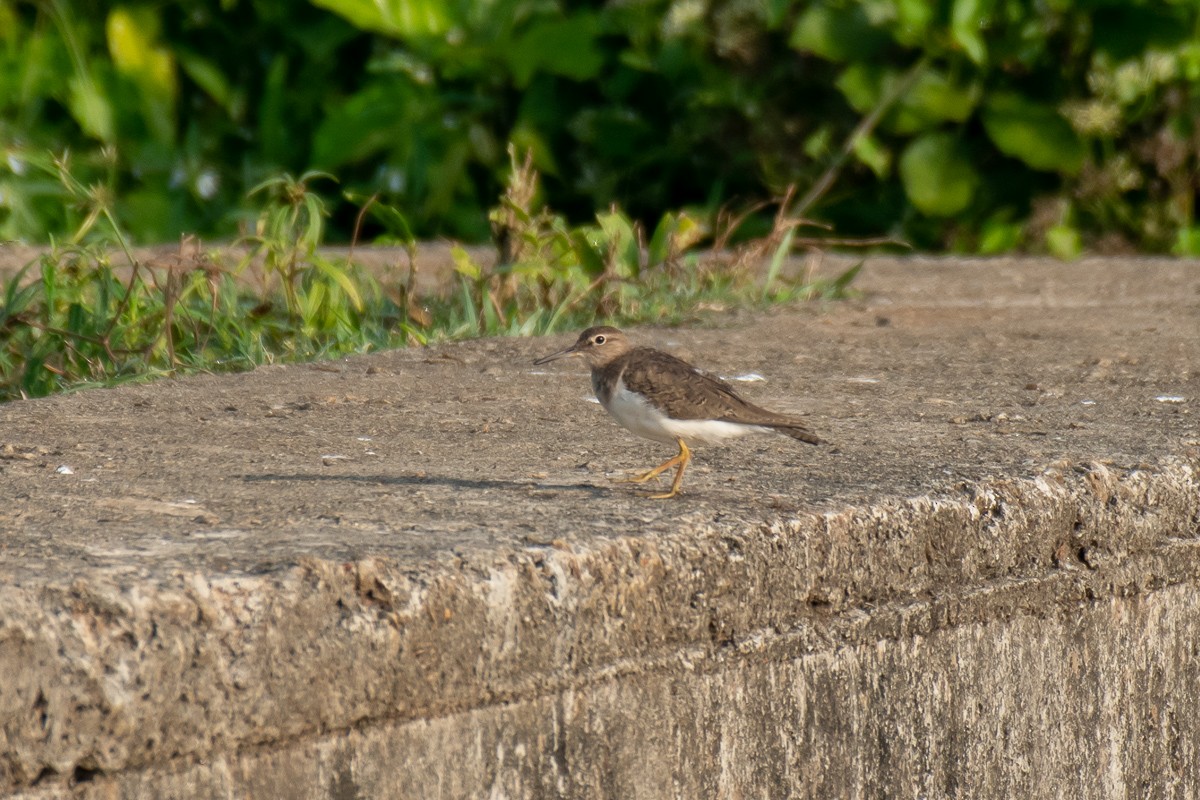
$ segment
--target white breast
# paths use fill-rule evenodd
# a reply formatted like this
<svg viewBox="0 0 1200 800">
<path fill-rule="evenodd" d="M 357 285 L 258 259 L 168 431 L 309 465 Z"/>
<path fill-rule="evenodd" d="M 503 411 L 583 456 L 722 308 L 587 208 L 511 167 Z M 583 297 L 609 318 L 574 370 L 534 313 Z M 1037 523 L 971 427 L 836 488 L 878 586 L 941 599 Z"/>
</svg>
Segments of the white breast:
<svg viewBox="0 0 1200 800">
<path fill-rule="evenodd" d="M 609 400 L 606 404 L 603 395 L 598 396 L 608 412 L 624 427 L 642 437 L 666 443 L 674 443 L 678 437 L 691 444 L 696 442 L 713 444 L 755 432 L 770 432 L 768 428 L 731 422 L 712 420 L 673 420 L 646 402 L 642 396 L 627 389 L 622 380 L 618 382 Z"/>
</svg>

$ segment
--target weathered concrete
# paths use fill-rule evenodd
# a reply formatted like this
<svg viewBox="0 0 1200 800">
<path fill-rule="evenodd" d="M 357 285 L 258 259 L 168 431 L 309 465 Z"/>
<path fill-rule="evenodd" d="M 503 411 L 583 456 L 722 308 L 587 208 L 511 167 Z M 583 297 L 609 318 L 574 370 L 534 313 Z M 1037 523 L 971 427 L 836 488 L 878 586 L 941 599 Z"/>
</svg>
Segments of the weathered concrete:
<svg viewBox="0 0 1200 800">
<path fill-rule="evenodd" d="M 570 367 L 536 371 L 528 362 L 561 341 L 489 341 L 91 392 L 0 407 L 0 793 L 23 798 L 296 797 L 1197 797 L 1200 786 L 1200 267 L 1176 262 L 871 262 L 862 274 L 860 302 L 712 319 L 716 327 L 638 333 L 727 375 L 763 374 L 743 390 L 762 403 L 807 414 L 832 446 L 803 448 L 781 437 L 701 449 L 679 502 L 646 501 L 605 474 L 649 466 L 666 453 L 620 432 L 586 396 L 586 376 Z"/>
</svg>

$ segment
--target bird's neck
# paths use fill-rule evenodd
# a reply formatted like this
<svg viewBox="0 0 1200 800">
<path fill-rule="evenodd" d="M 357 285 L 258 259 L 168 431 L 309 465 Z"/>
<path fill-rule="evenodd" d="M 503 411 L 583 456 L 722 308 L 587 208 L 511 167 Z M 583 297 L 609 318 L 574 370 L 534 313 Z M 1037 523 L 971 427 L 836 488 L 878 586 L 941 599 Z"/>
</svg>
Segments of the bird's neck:
<svg viewBox="0 0 1200 800">
<path fill-rule="evenodd" d="M 624 369 L 625 353 L 604 364 L 593 366 L 591 370 L 591 378 L 593 390 L 598 400 L 607 407 L 616 386 Z"/>
</svg>

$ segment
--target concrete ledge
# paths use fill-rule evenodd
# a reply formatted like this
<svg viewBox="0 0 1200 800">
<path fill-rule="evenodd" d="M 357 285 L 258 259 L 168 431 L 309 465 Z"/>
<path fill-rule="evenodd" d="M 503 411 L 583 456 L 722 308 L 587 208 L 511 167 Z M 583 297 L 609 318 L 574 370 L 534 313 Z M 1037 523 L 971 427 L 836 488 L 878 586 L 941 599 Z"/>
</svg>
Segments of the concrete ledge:
<svg viewBox="0 0 1200 800">
<path fill-rule="evenodd" d="M 698 334 L 741 343 L 766 341 L 761 327 L 796 326 L 832 339 L 789 380 L 826 382 L 807 393 L 815 425 L 839 442 L 798 466 L 786 440 L 762 440 L 756 450 L 700 451 L 715 467 L 699 473 L 680 504 L 648 504 L 593 471 L 639 466 L 655 448 L 622 439 L 598 416 L 557 425 L 553 409 L 585 394 L 569 372 L 532 403 L 528 357 L 546 342 L 482 343 L 350 360 L 333 370 L 277 369 L 98 392 L 0 408 L 0 490 L 17 499 L 0 526 L 0 788 L 13 797 L 723 797 L 1200 796 L 1200 446 L 1194 417 L 1198 275 L 1169 264 L 1179 284 L 1162 302 L 1101 295 L 1081 273 L 1079 295 L 1128 309 L 1109 341 L 1073 327 L 1072 313 L 1020 315 L 1019 292 L 981 323 L 956 314 L 979 277 L 943 263 L 945 292 L 906 345 L 912 359 L 901 369 L 849 335 L 894 336 L 917 265 L 879 263 L 864 303 L 818 315 L 772 316 Z M 1106 367 L 1078 349 L 1080 340 L 1115 351 L 1124 325 L 1145 327 L 1144 316 L 1160 326 Z M 1005 345 L 1062 325 L 1058 362 Z M 1032 264 L 996 267 L 994 279 L 1040 286 Z M 375 454 L 334 459 L 368 428 Z M 787 344 L 768 345 L 764 372 Z M 996 398 L 1040 395 L 1030 406 Z M 974 348 L 1006 354 L 984 364 Z"/>
</svg>

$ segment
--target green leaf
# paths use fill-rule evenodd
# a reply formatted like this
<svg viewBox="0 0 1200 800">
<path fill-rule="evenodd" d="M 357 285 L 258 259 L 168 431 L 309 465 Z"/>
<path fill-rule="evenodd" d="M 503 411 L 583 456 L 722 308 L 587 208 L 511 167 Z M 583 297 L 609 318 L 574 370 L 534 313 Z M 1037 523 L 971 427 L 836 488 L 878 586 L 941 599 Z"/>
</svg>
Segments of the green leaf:
<svg viewBox="0 0 1200 800">
<path fill-rule="evenodd" d="M 514 43 L 508 53 L 509 63 L 518 87 L 526 87 L 535 73 L 541 72 L 558 75 L 579 81 L 591 80 L 599 74 L 604 63 L 604 57 L 596 41 L 601 32 L 598 16 L 588 13 L 578 13 L 566 19 L 544 21 L 535 24 Z"/>
<path fill-rule="evenodd" d="M 793 226 L 787 229 L 773 253 L 764 282 L 760 300 L 768 300 L 771 287 L 777 279 L 783 265 L 790 256 L 792 244 L 797 228 Z"/>
<path fill-rule="evenodd" d="M 895 8 L 897 20 L 895 25 L 890 28 L 893 38 L 900 44 L 911 47 L 925 44 L 927 31 L 937 9 L 936 4 L 925 0 L 897 0 Z"/>
<path fill-rule="evenodd" d="M 1070 260 L 1079 256 L 1083 250 L 1080 231 L 1067 223 L 1060 223 L 1047 230 L 1045 238 L 1048 249 L 1052 255 L 1063 260 Z"/>
<path fill-rule="evenodd" d="M 685 212 L 668 212 L 663 215 L 655 229 L 647 248 L 647 261 L 650 266 L 661 264 L 673 255 L 677 256 L 687 251 L 704 238 L 707 234 L 703 226 Z"/>
<path fill-rule="evenodd" d="M 455 271 L 466 278 L 472 280 L 477 280 L 481 278 L 482 274 L 482 269 L 471 257 L 469 253 L 461 246 L 455 245 L 451 251 L 452 260 L 454 264 Z"/>
<path fill-rule="evenodd" d="M 454 5 L 440 0 L 312 0 L 313 4 L 331 11 L 344 17 L 356 27 L 374 31 L 399 38 L 442 36 L 460 21 L 450 16 Z"/>
<path fill-rule="evenodd" d="M 910 88 L 898 98 L 895 107 L 885 116 L 881 126 L 896 133 L 909 134 L 934 128 L 947 121 L 962 122 L 969 118 L 979 100 L 981 89 L 977 83 L 960 84 L 939 71 L 926 68 L 922 70 Z M 905 76 L 904 72 L 873 63 L 857 62 L 847 67 L 837 79 L 836 85 L 853 109 L 861 114 L 871 113 Z"/>
<path fill-rule="evenodd" d="M 266 74 L 262 97 L 259 104 L 259 138 L 261 150 L 266 159 L 275 164 L 287 163 L 287 153 L 294 140 L 287 124 L 286 114 L 289 100 L 286 88 L 289 63 L 284 55 L 277 55 L 273 60 Z"/>
<path fill-rule="evenodd" d="M 987 59 L 987 52 L 982 32 L 988 21 L 988 15 L 992 8 L 993 0 L 954 0 L 951 17 L 951 37 L 975 64 L 983 65 Z"/>
<path fill-rule="evenodd" d="M 318 271 L 334 281 L 340 286 L 350 300 L 355 310 L 361 312 L 365 306 L 360 293 L 352 278 L 346 269 L 334 264 L 323 258 L 314 258 L 312 264 Z"/>
<path fill-rule="evenodd" d="M 899 173 L 909 199 L 918 210 L 929 216 L 952 216 L 966 209 L 972 201 L 980 179 L 957 137 L 945 132 L 923 134 L 910 144 L 900 158 Z"/>
<path fill-rule="evenodd" d="M 1000 151 L 1022 161 L 1034 169 L 1075 175 L 1082 168 L 1085 152 L 1084 144 L 1066 120 L 1053 108 L 1027 100 L 1019 95 L 1009 93 L 995 96 L 985 103 L 982 119 L 987 134 Z"/>
<path fill-rule="evenodd" d="M 1194 257 L 1200 256 L 1200 227 L 1194 226 L 1187 226 L 1180 228 L 1177 234 L 1176 241 L 1171 251 L 1176 255 L 1195 258 Z"/>
<path fill-rule="evenodd" d="M 415 245 L 417 239 L 407 218 L 401 211 L 391 204 L 375 201 L 369 207 L 369 211 L 372 217 L 384 226 L 391 238 L 406 245 Z M 362 200 L 356 199 L 355 202 L 362 204 Z"/>
<path fill-rule="evenodd" d="M 163 94 L 174 97 L 177 91 L 172 53 L 157 43 L 160 24 L 157 16 L 150 7 L 127 8 L 118 6 L 111 11 L 106 19 L 105 30 L 109 51 L 118 70 L 132 77 L 140 84 L 151 87 Z"/>
<path fill-rule="evenodd" d="M 608 250 L 615 258 L 615 271 L 621 278 L 635 278 L 640 271 L 640 252 L 638 238 L 630 219 L 618 211 L 598 213 L 597 218 L 600 224 Z"/>
<path fill-rule="evenodd" d="M 792 0 L 763 0 L 762 5 L 764 13 L 764 24 L 768 30 L 777 30 L 788 16 L 792 6 Z"/>
<path fill-rule="evenodd" d="M 533 151 L 533 164 L 542 175 L 559 176 L 560 171 L 552 148 L 533 122 L 518 121 L 509 134 L 509 142 L 520 152 Z"/>
<path fill-rule="evenodd" d="M 858 61 L 868 57 L 886 43 L 887 34 L 870 23 L 862 7 L 857 3 L 848 8 L 833 8 L 823 5 L 812 5 L 802 13 L 792 31 L 789 44 L 794 50 L 811 53 L 831 61 Z"/>
<path fill-rule="evenodd" d="M 884 127 L 898 133 L 913 133 L 937 127 L 942 122 L 963 122 L 971 116 L 980 98 L 981 90 L 977 82 L 963 86 L 936 70 L 926 69 L 918 76 L 910 89 L 900 98 L 895 109 L 885 118 Z M 889 81 L 900 80 L 900 72 L 889 76 Z"/>
<path fill-rule="evenodd" d="M 605 255 L 592 243 L 583 229 L 575 229 L 569 234 L 573 252 L 587 275 L 593 278 L 598 277 L 604 273 L 606 268 L 605 261 Z"/>
<path fill-rule="evenodd" d="M 235 94 L 228 80 L 216 63 L 200 55 L 185 51 L 180 51 L 176 54 L 183 72 L 229 114 L 234 117 L 236 111 Z"/>
<path fill-rule="evenodd" d="M 398 140 L 405 136 L 414 102 L 413 93 L 407 83 L 400 79 L 388 79 L 371 83 L 327 114 L 317 130 L 313 143 L 312 163 L 326 169 L 332 169 L 362 161 L 395 147 Z"/>
<path fill-rule="evenodd" d="M 660 220 L 653 233 L 647 248 L 647 264 L 652 267 L 663 263 L 670 257 L 673 237 L 676 226 L 676 216 L 671 212 L 666 212 Z"/>
<path fill-rule="evenodd" d="M 830 287 L 835 297 L 842 297 L 851 284 L 857 277 L 864 265 L 865 261 L 860 261 L 845 271 L 833 280 Z"/>
<path fill-rule="evenodd" d="M 888 77 L 888 71 L 880 65 L 866 62 L 855 62 L 848 66 L 835 81 L 835 85 L 841 92 L 851 107 L 862 115 L 868 113 L 877 106 L 883 95 L 885 81 Z"/>
<path fill-rule="evenodd" d="M 1009 252 L 1017 248 L 1024 233 L 1024 227 L 1022 223 L 1011 219 L 1012 213 L 1011 209 L 1003 209 L 987 219 L 982 225 L 978 247 L 979 254 L 988 255 Z"/>
<path fill-rule="evenodd" d="M 857 159 L 871 169 L 876 176 L 881 178 L 885 177 L 890 173 L 892 160 L 892 152 L 887 148 L 873 135 L 868 134 L 858 137 L 855 141 L 853 147 L 854 154 Z"/>
<path fill-rule="evenodd" d="M 802 150 L 807 157 L 814 160 L 829 158 L 833 148 L 833 127 L 828 122 L 820 125 L 817 129 L 804 140 Z"/>
<path fill-rule="evenodd" d="M 0 40 L 6 45 L 14 49 L 21 31 L 18 25 L 15 3 L 5 1 L 0 3 Z"/>
<path fill-rule="evenodd" d="M 0 306 L 0 326 L 4 325 L 10 318 L 24 312 L 41 292 L 41 286 L 34 282 L 29 282 L 25 280 L 26 273 L 30 271 L 32 264 L 24 267 L 8 279 L 5 288 L 4 306 Z"/>
<path fill-rule="evenodd" d="M 106 96 L 102 94 L 94 81 L 89 77 L 77 74 L 70 79 L 68 104 L 72 115 L 86 133 L 103 142 L 112 142 L 115 137 L 115 131 L 113 107 Z"/>
<path fill-rule="evenodd" d="M 105 25 L 106 38 L 114 64 L 120 72 L 129 77 L 138 88 L 141 98 L 142 114 L 147 126 L 159 142 L 172 143 L 175 136 L 175 107 L 178 94 L 178 84 L 173 53 L 157 43 L 160 22 L 155 10 L 150 7 L 129 8 L 118 6 L 109 13 Z"/>
</svg>

